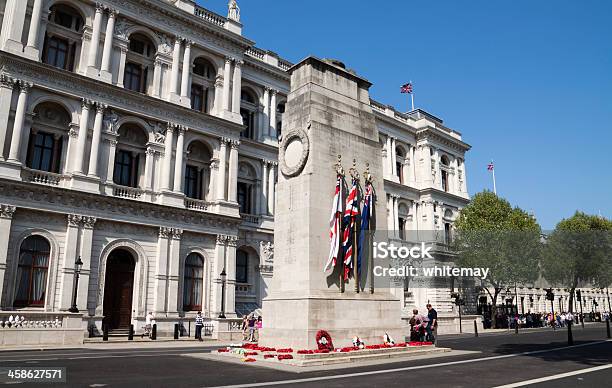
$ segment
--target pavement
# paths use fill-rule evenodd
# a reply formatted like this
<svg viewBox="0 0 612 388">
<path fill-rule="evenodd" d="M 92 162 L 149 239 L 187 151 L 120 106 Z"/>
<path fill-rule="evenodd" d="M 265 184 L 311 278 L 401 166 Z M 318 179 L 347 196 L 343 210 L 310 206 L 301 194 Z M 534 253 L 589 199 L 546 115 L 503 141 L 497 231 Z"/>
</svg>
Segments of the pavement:
<svg viewBox="0 0 612 388">
<path fill-rule="evenodd" d="M 7 368 L 33 367 L 38 368 L 66 367 L 67 383 L 52 386 L 91 387 L 263 387 L 271 386 L 310 387 L 405 387 L 411 385 L 424 385 L 432 387 L 515 387 L 524 386 L 547 387 L 609 387 L 612 380 L 612 341 L 606 339 L 605 325 L 595 324 L 583 328 L 574 327 L 574 346 L 568 346 L 566 330 L 541 329 L 521 331 L 518 335 L 505 331 L 475 337 L 470 335 L 442 336 L 438 338 L 439 346 L 451 347 L 454 351 L 441 357 L 425 357 L 386 363 L 354 364 L 333 369 L 298 371 L 271 369 L 255 365 L 215 361 L 198 356 L 216 349 L 220 344 L 180 342 L 180 347 L 174 342 L 126 344 L 89 344 L 87 348 L 72 349 L 4 351 L 0 353 L 0 367 Z M 37 386 L 40 384 L 22 383 L 18 386 Z M 5 379 L 0 384 L 15 384 Z"/>
</svg>

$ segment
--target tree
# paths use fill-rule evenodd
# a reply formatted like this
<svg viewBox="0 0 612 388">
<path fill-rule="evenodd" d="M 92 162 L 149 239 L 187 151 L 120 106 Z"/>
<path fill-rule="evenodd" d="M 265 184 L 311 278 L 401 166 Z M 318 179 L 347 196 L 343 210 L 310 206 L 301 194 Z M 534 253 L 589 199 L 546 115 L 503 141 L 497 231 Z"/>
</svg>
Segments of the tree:
<svg viewBox="0 0 612 388">
<path fill-rule="evenodd" d="M 554 231 L 547 238 L 542 258 L 541 266 L 544 278 L 555 287 L 570 289 L 569 304 L 569 311 L 574 311 L 573 303 L 575 290 L 581 285 L 606 287 L 611 283 L 612 275 L 612 221 L 599 216 L 589 215 L 577 211 L 572 217 L 564 219 L 557 224 Z"/>
<path fill-rule="evenodd" d="M 455 247 L 458 257 L 458 264 L 462 267 L 481 267 L 490 269 L 489 276 L 482 281 L 493 288 L 493 292 L 487 287 L 483 287 L 492 298 L 492 325 L 496 325 L 497 299 L 502 288 L 518 283 L 526 283 L 536 281 L 538 274 L 538 264 L 541 247 L 541 228 L 534 218 L 518 207 L 513 208 L 508 201 L 489 191 L 485 191 L 475 195 L 469 205 L 462 210 L 455 224 L 456 232 Z"/>
</svg>

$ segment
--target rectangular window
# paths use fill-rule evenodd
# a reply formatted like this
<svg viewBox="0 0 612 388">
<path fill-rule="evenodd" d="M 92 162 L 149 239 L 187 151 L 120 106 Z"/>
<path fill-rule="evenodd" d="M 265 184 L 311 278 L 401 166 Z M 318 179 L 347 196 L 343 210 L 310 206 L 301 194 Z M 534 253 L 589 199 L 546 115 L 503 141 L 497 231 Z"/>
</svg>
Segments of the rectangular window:
<svg viewBox="0 0 612 388">
<path fill-rule="evenodd" d="M 192 109 L 196 110 L 201 112 L 205 110 L 206 103 L 205 100 L 205 92 L 202 86 L 196 84 L 192 84 L 191 89 L 191 105 Z"/>
<path fill-rule="evenodd" d="M 194 166 L 188 165 L 187 164 L 185 172 L 185 180 L 184 184 L 185 190 L 185 195 L 190 198 L 201 199 L 200 190 L 198 189 L 199 181 L 199 175 L 198 168 Z"/>
<path fill-rule="evenodd" d="M 442 189 L 447 192 L 448 192 L 448 184 L 447 173 L 446 171 L 442 171 L 441 175 L 442 185 Z"/>
<path fill-rule="evenodd" d="M 245 138 L 253 139 L 254 137 L 254 113 L 246 109 L 241 109 L 240 112 L 241 115 L 243 120 L 243 124 L 247 127 L 241 132 L 241 136 Z"/>
<path fill-rule="evenodd" d="M 114 177 L 114 182 L 119 185 L 124 186 L 132 187 L 136 187 L 136 182 L 135 177 L 133 173 L 135 160 L 130 152 L 122 150 L 118 150 L 115 160 Z"/>
<path fill-rule="evenodd" d="M 124 86 L 127 89 L 138 92 L 144 93 L 143 88 L 143 75 L 142 66 L 134 63 L 128 62 L 125 67 Z"/>
<path fill-rule="evenodd" d="M 236 283 L 248 283 L 248 254 L 244 251 L 238 250 L 236 253 Z"/>
<path fill-rule="evenodd" d="M 452 234 L 451 225 L 450 223 L 446 223 L 444 224 L 445 230 L 445 242 L 448 246 L 449 245 L 452 243 Z"/>
<path fill-rule="evenodd" d="M 50 172 L 58 172 L 59 162 L 55 160 L 59 158 L 58 149 L 59 144 L 56 144 L 56 141 L 53 135 L 45 132 L 39 132 L 32 135 L 30 141 L 31 141 L 31 145 L 29 149 L 28 162 L 28 166 L 33 169 Z"/>
<path fill-rule="evenodd" d="M 48 64 L 55 67 L 62 69 L 68 69 L 69 48 L 69 44 L 67 40 L 62 39 L 55 37 L 51 37 L 53 38 L 48 39 L 45 51 L 44 59 L 44 63 Z"/>
<path fill-rule="evenodd" d="M 251 185 L 243 182 L 238 182 L 237 189 L 237 198 L 239 205 L 239 209 L 240 213 L 247 214 L 251 214 L 252 209 L 251 208 Z"/>
</svg>

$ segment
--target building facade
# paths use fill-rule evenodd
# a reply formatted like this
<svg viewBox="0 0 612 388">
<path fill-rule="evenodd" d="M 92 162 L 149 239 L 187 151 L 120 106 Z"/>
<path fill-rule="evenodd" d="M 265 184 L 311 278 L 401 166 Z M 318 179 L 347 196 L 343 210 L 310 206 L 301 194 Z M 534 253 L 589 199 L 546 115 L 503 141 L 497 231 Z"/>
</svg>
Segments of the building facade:
<svg viewBox="0 0 612 388">
<path fill-rule="evenodd" d="M 177 320 L 190 318 L 199 310 L 213 323 L 221 313 L 231 318 L 256 310 L 267 293 L 273 269 L 274 243 L 275 184 L 278 174 L 278 141 L 281 136 L 291 63 L 242 36 L 239 6 L 230 0 L 227 18 L 205 9 L 188 0 L 0 0 L 2 23 L 0 41 L 0 307 L 4 310 L 63 312 L 72 307 L 76 260 L 82 259 L 75 305 L 83 315 L 84 327 L 101 330 L 103 322 L 113 329 L 142 325 L 148 311 L 154 313 L 160 330 L 170 330 Z M 445 126 L 440 119 L 419 109 L 405 114 L 372 99 L 371 104 L 379 131 L 386 195 L 377 205 L 386 209 L 391 239 L 408 240 L 416 231 L 428 231 L 442 260 L 453 260 L 446 249 L 458 211 L 469 202 L 464 155 L 469 150 L 460 133 Z M 396 290 L 403 310 L 435 301 L 443 313 L 454 314 L 448 285 L 428 289 L 408 284 Z"/>
</svg>

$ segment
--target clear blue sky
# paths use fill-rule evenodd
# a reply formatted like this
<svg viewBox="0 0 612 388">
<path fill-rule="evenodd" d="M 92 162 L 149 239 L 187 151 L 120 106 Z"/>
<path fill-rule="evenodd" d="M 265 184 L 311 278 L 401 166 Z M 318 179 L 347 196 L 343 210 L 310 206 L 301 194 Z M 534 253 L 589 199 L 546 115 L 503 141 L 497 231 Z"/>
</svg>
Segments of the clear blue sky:
<svg viewBox="0 0 612 388">
<path fill-rule="evenodd" d="M 318 0 L 300 1 L 274 0 L 239 0 L 245 36 L 255 41 L 258 47 L 272 50 L 294 63 L 308 55 L 338 58 L 374 84 L 371 90 L 372 97 L 401 109 L 407 108 L 406 95 L 399 94 L 399 85 L 410 80 L 414 82 L 416 106 L 441 117 L 448 126 L 462 132 L 464 140 L 473 146 L 466 158 L 469 194 L 492 188 L 491 178 L 486 169 L 489 159 L 495 162 L 498 194 L 525 210 L 534 212 L 543 228 L 548 229 L 577 210 L 612 217 L 612 22 L 612 1 L 521 0 L 417 1 Z M 199 0 L 200 4 L 223 15 L 227 12 L 227 0 Z"/>
</svg>

